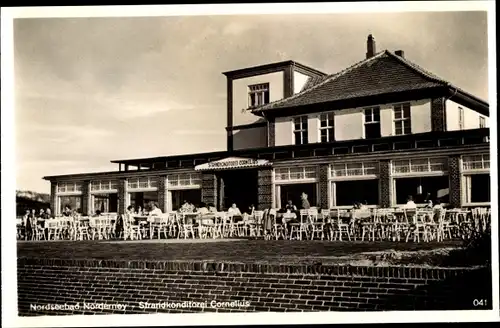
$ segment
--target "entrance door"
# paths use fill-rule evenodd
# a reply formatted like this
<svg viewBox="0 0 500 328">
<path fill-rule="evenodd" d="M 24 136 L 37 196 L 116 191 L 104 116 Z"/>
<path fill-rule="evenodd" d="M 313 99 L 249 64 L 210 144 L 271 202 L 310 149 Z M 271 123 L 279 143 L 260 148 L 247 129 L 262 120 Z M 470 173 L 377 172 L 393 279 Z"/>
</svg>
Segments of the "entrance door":
<svg viewBox="0 0 500 328">
<path fill-rule="evenodd" d="M 258 194 L 258 172 L 255 168 L 251 170 L 236 170 L 221 172 L 220 175 L 223 180 L 223 204 L 224 210 L 230 207 L 234 203 L 236 204 L 242 213 L 247 211 L 252 204 L 257 208 Z"/>
</svg>

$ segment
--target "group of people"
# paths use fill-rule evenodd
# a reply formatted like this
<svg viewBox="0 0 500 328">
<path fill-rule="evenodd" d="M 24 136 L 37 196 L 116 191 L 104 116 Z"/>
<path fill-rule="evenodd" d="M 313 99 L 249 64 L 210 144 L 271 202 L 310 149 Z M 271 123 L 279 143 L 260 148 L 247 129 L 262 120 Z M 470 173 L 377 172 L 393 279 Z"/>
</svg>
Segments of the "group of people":
<svg viewBox="0 0 500 328">
<path fill-rule="evenodd" d="M 429 198 L 426 202 L 425 208 L 429 209 L 433 209 L 436 210 L 443 209 L 443 207 L 440 201 L 441 200 L 437 200 L 433 203 L 432 199 Z M 407 202 L 404 207 L 404 208 L 409 209 L 415 209 L 417 208 L 417 204 L 414 202 L 413 197 L 411 195 L 407 197 Z"/>
<path fill-rule="evenodd" d="M 22 219 L 21 224 L 22 227 L 21 232 L 21 238 L 31 240 L 33 236 L 34 232 L 38 227 L 45 228 L 45 221 L 55 218 L 53 217 L 50 207 L 46 209 L 40 209 L 37 214 L 35 209 L 30 210 L 26 210 L 25 214 Z"/>
</svg>

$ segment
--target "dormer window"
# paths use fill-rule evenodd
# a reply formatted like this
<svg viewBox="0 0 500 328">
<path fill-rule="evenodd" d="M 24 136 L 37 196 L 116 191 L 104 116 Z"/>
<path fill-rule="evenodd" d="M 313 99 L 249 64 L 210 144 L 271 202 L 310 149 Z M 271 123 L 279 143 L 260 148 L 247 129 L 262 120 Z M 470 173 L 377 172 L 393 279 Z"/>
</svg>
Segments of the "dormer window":
<svg viewBox="0 0 500 328">
<path fill-rule="evenodd" d="M 269 91 L 269 83 L 263 83 L 261 84 L 251 85 L 247 88 L 249 88 L 249 97 L 248 99 L 250 108 L 257 107 L 262 105 L 267 104 L 270 102 Z"/>
</svg>

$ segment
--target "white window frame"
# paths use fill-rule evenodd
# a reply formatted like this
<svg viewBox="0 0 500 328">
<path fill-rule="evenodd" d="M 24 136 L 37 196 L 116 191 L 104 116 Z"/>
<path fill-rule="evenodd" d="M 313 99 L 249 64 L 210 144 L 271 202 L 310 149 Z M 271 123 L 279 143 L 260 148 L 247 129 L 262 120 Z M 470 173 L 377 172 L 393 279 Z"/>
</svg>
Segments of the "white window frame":
<svg viewBox="0 0 500 328">
<path fill-rule="evenodd" d="M 484 116 L 479 116 L 479 128 L 485 128 L 486 126 L 486 120 Z"/>
<path fill-rule="evenodd" d="M 281 167 L 275 168 L 273 172 L 275 184 L 286 184 L 309 183 L 313 183 L 318 181 L 318 174 L 316 166 L 300 166 L 298 167 Z M 294 174 L 302 174 L 302 177 L 297 178 Z M 296 173 L 292 173 L 292 171 L 297 171 Z"/>
<path fill-rule="evenodd" d="M 393 121 L 394 135 L 408 135 L 412 133 L 411 124 L 411 103 L 407 102 L 407 103 L 394 104 L 393 107 Z M 401 134 L 397 134 L 396 124 L 398 123 L 401 122 L 401 128 L 402 132 Z M 405 105 L 409 107 L 409 112 L 408 117 L 404 117 L 404 109 Z M 404 124 L 405 121 L 409 121 L 410 131 L 405 131 Z M 401 116 L 400 118 L 396 118 L 396 111 L 401 111 Z"/>
<path fill-rule="evenodd" d="M 379 172 L 379 162 L 375 161 L 368 161 L 364 162 L 350 162 L 334 164 L 329 164 L 329 179 L 332 180 L 339 180 L 337 181 L 348 180 L 374 179 L 378 178 Z M 349 168 L 349 166 L 355 164 L 360 165 L 360 168 Z M 339 169 L 341 165 L 344 168 Z"/>
<path fill-rule="evenodd" d="M 91 180 L 90 192 L 93 193 L 100 193 L 98 192 L 105 193 L 112 193 L 117 192 L 118 188 L 118 181 L 116 180 L 93 180 L 92 182 Z"/>
<path fill-rule="evenodd" d="M 303 115 L 299 116 L 296 116 L 292 118 L 292 123 L 293 143 L 294 145 L 301 145 L 309 143 L 308 132 L 309 128 L 309 124 L 308 119 L 309 119 L 308 115 Z M 300 137 L 301 139 L 299 144 L 296 141 L 296 132 L 300 132 Z M 296 130 L 295 125 L 296 127 L 296 120 L 299 119 L 300 121 L 300 129 Z M 306 127 L 304 129 L 304 117 L 305 119 L 305 125 Z M 304 139 L 307 139 L 307 143 L 304 142 Z"/>
<path fill-rule="evenodd" d="M 320 143 L 327 142 L 331 142 L 335 141 L 335 117 L 334 112 L 324 112 L 319 114 L 319 136 L 318 141 L 319 139 Z M 326 136 L 327 140 L 323 141 L 321 137 L 321 133 L 324 129 L 326 132 Z M 323 116 L 326 116 L 326 126 L 322 127 L 322 121 Z M 334 140 L 330 140 L 329 135 L 329 130 L 333 131 L 332 135 Z M 330 114 L 333 122 L 333 125 L 329 125 L 330 118 Z"/>
<path fill-rule="evenodd" d="M 393 179 L 392 180 L 392 186 L 391 184 L 392 191 L 392 195 L 391 204 L 395 204 L 395 206 L 400 207 L 404 206 L 405 204 L 406 203 L 400 204 L 397 203 L 397 195 L 396 180 L 401 179 L 409 178 L 422 177 L 428 177 L 445 176 L 449 176 L 448 172 L 444 172 L 441 174 L 432 174 L 428 173 L 424 175 L 416 176 L 411 176 L 407 175 L 403 176 L 401 175 L 397 176 Z M 418 208 L 419 207 L 425 207 L 426 203 L 416 203 Z M 448 206 L 449 203 L 441 203 L 442 206 Z M 448 189 L 450 189 L 450 185 L 449 184 Z"/>
<path fill-rule="evenodd" d="M 462 130 L 464 129 L 464 108 L 460 107 L 458 107 L 459 113 L 459 129 Z"/>
<path fill-rule="evenodd" d="M 127 190 L 130 192 L 153 191 L 157 191 L 157 177 L 151 176 L 141 176 L 139 177 L 128 178 L 127 181 Z"/>
<path fill-rule="evenodd" d="M 391 161 L 391 172 L 393 176 L 423 176 L 448 175 L 448 157 L 416 157 L 414 158 L 395 159 Z M 397 167 L 407 167 L 403 165 L 394 165 L 399 161 L 408 161 L 407 172 L 398 171 Z M 413 164 L 412 166 L 412 161 L 426 161 L 426 164 Z M 441 169 L 434 169 L 433 166 L 437 166 L 441 166 Z M 441 161 L 443 163 L 437 163 Z"/>
<path fill-rule="evenodd" d="M 468 207 L 473 206 L 490 206 L 492 201 L 488 202 L 471 202 L 471 180 L 473 175 L 484 174 L 490 174 L 490 181 L 491 179 L 491 175 L 489 171 L 489 169 L 486 173 L 486 171 L 477 171 L 475 172 L 471 171 L 466 173 L 462 175 L 461 180 L 461 186 L 462 184 L 461 193 L 462 203 L 463 205 Z M 491 189 L 490 191 L 490 199 L 491 197 Z M 491 180 L 490 182 L 490 188 L 491 186 Z"/>
<path fill-rule="evenodd" d="M 83 184 L 83 182 L 75 182 L 69 181 L 67 182 L 58 182 L 57 185 L 56 193 L 60 195 L 69 195 L 67 196 L 74 195 L 78 195 L 82 194 Z M 71 186 L 71 188 L 67 187 Z M 73 190 L 68 190 L 71 189 Z"/>
<path fill-rule="evenodd" d="M 167 175 L 167 189 L 170 190 L 195 189 L 201 188 L 202 181 L 201 174 L 197 173 L 177 173 L 175 174 L 171 174 Z"/>
<path fill-rule="evenodd" d="M 461 158 L 462 172 L 471 172 L 486 173 L 490 172 L 490 154 L 481 153 L 483 154 L 466 155 L 462 156 Z M 467 159 L 472 159 L 474 158 L 477 160 L 472 160 L 468 161 Z"/>
<path fill-rule="evenodd" d="M 366 125 L 375 124 L 379 124 L 379 128 L 381 128 L 380 113 L 380 107 L 378 106 L 373 106 L 375 107 L 364 108 L 363 111 L 363 116 L 364 124 L 363 135 L 365 139 L 366 137 Z M 377 110 L 378 110 L 378 115 L 379 119 L 377 122 L 375 119 L 374 111 Z M 370 121 L 368 121 L 366 120 L 367 116 L 367 111 L 370 111 L 370 114 L 368 116 L 370 117 Z"/>
<path fill-rule="evenodd" d="M 251 108 L 257 107 L 265 104 L 270 102 L 270 87 L 269 83 L 258 83 L 260 84 L 256 84 L 250 85 L 248 87 L 248 107 Z M 265 95 L 266 91 L 268 94 L 268 102 L 266 102 Z M 252 95 L 255 95 L 255 103 L 252 103 Z"/>
</svg>

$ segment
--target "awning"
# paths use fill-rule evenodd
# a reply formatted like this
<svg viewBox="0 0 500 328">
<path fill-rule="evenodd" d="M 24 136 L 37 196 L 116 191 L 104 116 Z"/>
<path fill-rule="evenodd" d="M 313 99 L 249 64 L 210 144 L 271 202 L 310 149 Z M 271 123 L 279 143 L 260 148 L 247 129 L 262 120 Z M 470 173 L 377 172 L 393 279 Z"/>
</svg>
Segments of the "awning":
<svg viewBox="0 0 500 328">
<path fill-rule="evenodd" d="M 217 170 L 236 169 L 257 167 L 264 166 L 268 166 L 272 164 L 269 161 L 264 159 L 257 159 L 234 157 L 230 157 L 216 161 L 206 163 L 195 166 L 195 171 Z"/>
</svg>

